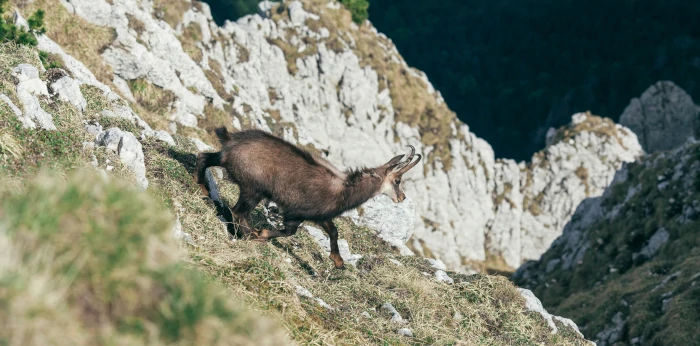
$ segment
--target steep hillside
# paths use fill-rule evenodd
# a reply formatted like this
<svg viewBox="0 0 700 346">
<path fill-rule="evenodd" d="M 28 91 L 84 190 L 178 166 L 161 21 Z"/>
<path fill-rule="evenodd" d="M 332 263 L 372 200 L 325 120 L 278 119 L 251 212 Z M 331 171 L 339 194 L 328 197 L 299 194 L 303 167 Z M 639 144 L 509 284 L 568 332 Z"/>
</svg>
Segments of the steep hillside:
<svg viewBox="0 0 700 346">
<path fill-rule="evenodd" d="M 158 131 L 160 136 L 179 134 L 198 139 L 211 146 L 217 145 L 209 129 L 223 124 L 234 130 L 253 127 L 269 130 L 321 154 L 338 166 L 379 165 L 411 144 L 426 156 L 422 170 L 414 169 L 403 178 L 408 198 L 401 206 L 413 216 L 408 219 L 381 219 L 383 208 L 395 208 L 379 199 L 366 205 L 380 216 L 371 220 L 358 216 L 360 223 L 379 226 L 381 234 L 413 234 L 405 247 L 405 239 L 390 239 L 405 253 L 413 252 L 443 260 L 450 268 L 464 272 L 484 268 L 512 271 L 525 260 L 537 258 L 558 234 L 582 199 L 600 194 L 621 164 L 632 160 L 642 152 L 632 132 L 599 117 L 576 115 L 563 136 L 552 136 L 549 147 L 535 155 L 529 164 L 494 159 L 493 149 L 457 119 L 423 73 L 407 66 L 390 40 L 367 23 L 359 26 L 352 22 L 350 12 L 334 1 L 314 0 L 262 3 L 260 12 L 217 27 L 206 4 L 181 0 L 170 3 L 159 1 L 137 3 L 130 1 L 40 0 L 14 2 L 23 14 L 42 7 L 56 9 L 46 16 L 47 35 L 39 40 L 39 48 L 63 59 L 65 68 L 78 80 L 111 90 L 125 98 L 149 130 Z M 97 74 L 84 73 L 85 66 Z"/>
<path fill-rule="evenodd" d="M 356 263 L 345 271 L 335 270 L 327 257 L 327 238 L 311 225 L 293 237 L 265 243 L 230 240 L 225 227 L 217 218 L 215 208 L 201 198 L 192 178 L 194 156 L 202 144 L 187 137 L 153 131 L 115 94 L 101 90 L 97 82 L 81 84 L 58 67 L 40 72 L 39 50 L 7 43 L 0 46 L 0 171 L 3 177 L 0 204 L 0 243 L 3 249 L 0 270 L 0 342 L 10 344 L 165 344 L 354 344 L 446 344 L 509 345 L 516 343 L 533 344 L 582 345 L 587 344 L 571 321 L 549 315 L 530 291 L 516 288 L 503 277 L 478 275 L 467 276 L 447 270 L 440 261 L 400 255 L 394 247 L 378 239 L 375 231 L 344 218 L 337 221 L 346 257 Z M 236 197 L 236 187 L 220 180 L 222 198 L 230 204 Z M 261 207 L 254 214 L 255 227 L 268 226 L 268 210 Z M 184 252 L 177 251 L 168 234 L 181 242 Z M 251 308 L 268 316 L 268 320 L 250 312 Z M 76 62 L 63 55 L 61 59 L 67 65 Z M 246 302 L 245 308 L 230 300 Z"/>
<path fill-rule="evenodd" d="M 544 307 L 574 318 L 588 338 L 594 339 L 600 345 L 700 345 L 700 334 L 695 326 L 700 317 L 700 190 L 700 144 L 690 138 L 685 144 L 671 151 L 659 152 L 643 157 L 639 161 L 625 165 L 616 175 L 614 182 L 601 197 L 587 199 L 578 208 L 563 234 L 539 260 L 526 263 L 512 276 L 516 283 L 532 289 L 536 295 L 543 297 Z"/>
<path fill-rule="evenodd" d="M 3 177 L 0 192 L 0 326 L 0 343 L 12 345 L 81 344 L 331 344 L 365 345 L 370 344 L 587 345 L 572 321 L 548 314 L 530 291 L 517 288 L 501 276 L 465 275 L 447 269 L 441 261 L 401 255 L 398 248 L 376 237 L 384 232 L 354 223 L 355 218 L 371 225 L 372 215 L 387 213 L 390 220 L 400 213 L 381 211 L 381 200 L 367 206 L 365 213 L 337 219 L 344 258 L 353 263 L 344 271 L 336 270 L 328 259 L 327 238 L 310 223 L 294 237 L 262 243 L 230 239 L 225 225 L 217 218 L 216 208 L 203 198 L 192 178 L 195 153 L 212 149 L 194 136 L 205 132 L 178 126 L 175 135 L 158 129 L 158 113 L 165 103 L 147 104 L 171 96 L 143 80 L 134 81 L 135 97 L 144 97 L 141 103 L 129 102 L 111 90 L 115 81 L 101 83 L 92 71 L 47 36 L 39 35 L 37 48 L 8 43 L 0 44 L 0 172 Z M 219 183 L 222 199 L 230 206 L 237 197 L 236 188 L 213 170 L 210 175 Z M 275 222 L 271 209 L 260 206 L 254 213 L 254 225 L 269 227 Z M 100 30 L 70 16 L 60 28 L 85 27 L 99 34 Z M 49 21 L 49 29 L 74 49 L 85 47 L 71 42 Z M 88 49 L 84 61 L 99 63 Z M 249 117 L 237 116 L 238 121 L 255 121 L 252 110 Z M 174 87 L 172 94 L 192 91 Z M 182 251 L 177 250 L 170 237 L 177 239 Z M 173 97 L 175 108 L 183 104 Z M 141 116 L 154 123 L 152 128 Z"/>
</svg>

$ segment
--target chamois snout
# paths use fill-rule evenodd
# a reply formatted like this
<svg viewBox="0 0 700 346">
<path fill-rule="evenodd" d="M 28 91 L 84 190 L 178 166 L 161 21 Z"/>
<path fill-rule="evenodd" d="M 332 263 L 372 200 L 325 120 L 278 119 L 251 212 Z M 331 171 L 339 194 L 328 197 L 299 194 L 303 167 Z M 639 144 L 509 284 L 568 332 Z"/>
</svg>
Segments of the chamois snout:
<svg viewBox="0 0 700 346">
<path fill-rule="evenodd" d="M 395 157 L 388 163 L 385 177 L 382 186 L 381 193 L 386 195 L 391 198 L 394 203 L 400 203 L 405 200 L 406 196 L 401 187 L 402 175 L 412 168 L 421 160 L 422 156 L 418 154 L 418 159 L 412 162 L 415 152 L 415 148 L 409 145 L 411 152 L 406 160 L 402 161 L 403 155 Z"/>
</svg>

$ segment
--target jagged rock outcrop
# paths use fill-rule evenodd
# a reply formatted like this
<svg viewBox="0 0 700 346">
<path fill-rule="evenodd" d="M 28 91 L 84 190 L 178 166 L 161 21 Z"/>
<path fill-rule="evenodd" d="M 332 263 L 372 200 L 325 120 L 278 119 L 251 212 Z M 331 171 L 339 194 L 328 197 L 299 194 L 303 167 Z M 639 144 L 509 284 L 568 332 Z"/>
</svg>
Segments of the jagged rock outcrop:
<svg viewBox="0 0 700 346">
<path fill-rule="evenodd" d="M 39 72 L 37 68 L 29 64 L 19 64 L 13 71 L 13 76 L 18 81 L 16 89 L 17 97 L 22 105 L 23 109 L 23 114 L 18 116 L 24 127 L 36 128 L 37 124 L 41 128 L 47 130 L 55 130 L 56 128 L 51 115 L 42 109 L 39 100 L 36 96 L 43 96 L 48 97 L 48 90 L 46 85 L 39 77 Z"/>
<path fill-rule="evenodd" d="M 652 152 L 672 149 L 682 145 L 689 137 L 697 137 L 700 133 L 700 108 L 693 101 L 690 95 L 671 81 L 660 81 L 650 87 L 638 98 L 633 99 L 624 111 L 620 119 L 621 124 L 628 127 L 637 134 L 640 143 L 646 152 Z"/>
<path fill-rule="evenodd" d="M 145 190 L 148 186 L 148 181 L 146 177 L 146 171 L 142 146 L 138 140 L 131 132 L 123 131 L 115 127 L 99 133 L 96 138 L 95 143 L 101 146 L 104 146 L 118 155 L 123 164 L 130 168 L 134 174 L 137 184 Z"/>
<path fill-rule="evenodd" d="M 499 256 L 509 267 L 516 267 L 524 259 L 535 259 L 547 248 L 583 198 L 600 193 L 621 163 L 632 160 L 640 151 L 633 133 L 591 116 L 578 116 L 565 134 L 556 139 L 528 165 L 510 160 L 495 160 L 492 148 L 457 120 L 423 73 L 407 66 L 390 40 L 368 24 L 358 26 L 351 22 L 349 12 L 333 1 L 287 1 L 282 4 L 261 3 L 261 13 L 226 22 L 221 28 L 214 23 L 208 5 L 197 2 L 183 8 L 173 6 L 168 16 L 179 20 L 167 22 L 153 3 L 124 0 L 62 0 L 64 8 L 94 25 L 112 28 L 117 37 L 100 52 L 103 60 L 115 73 L 110 83 L 128 100 L 136 100 L 130 88 L 136 81 L 145 81 L 174 96 L 167 106 L 171 132 L 178 127 L 195 127 L 210 120 L 212 108 L 229 116 L 225 124 L 234 128 L 255 127 L 276 133 L 293 142 L 315 148 L 331 162 L 343 167 L 380 165 L 410 144 L 426 156 L 422 169 L 414 169 L 404 176 L 404 189 L 415 206 L 412 235 L 407 245 L 421 254 L 442 259 L 451 268 L 468 271 L 470 262 Z M 77 82 L 98 84 L 107 93 L 111 88 L 97 80 L 86 68 L 46 38 L 40 38 L 40 49 L 62 56 Z M 378 232 L 404 240 L 408 223 L 397 224 L 369 216 L 363 222 L 379 227 Z M 366 208 L 388 216 L 397 206 L 384 206 L 385 209 Z M 367 205 L 381 206 L 381 199 Z"/>
<path fill-rule="evenodd" d="M 522 259 L 537 259 L 559 235 L 580 202 L 587 198 L 600 195 L 612 180 L 615 171 L 625 162 L 630 162 L 643 153 L 634 133 L 620 125 L 615 124 L 611 120 L 594 116 L 589 113 L 579 113 L 572 116 L 571 124 L 558 130 L 553 136 L 547 148 L 535 154 L 527 165 L 516 166 L 514 162 L 502 161 L 497 164 L 497 175 L 501 180 L 496 183 L 496 215 L 487 233 L 487 248 L 493 253 L 501 253 L 506 263 L 515 268 Z"/>
<path fill-rule="evenodd" d="M 646 155 L 635 162 L 626 164 L 616 174 L 613 182 L 600 197 L 590 198 L 581 203 L 562 234 L 539 260 L 526 263 L 515 272 L 513 279 L 516 284 L 533 290 L 548 310 L 571 317 L 577 323 L 585 335 L 602 345 L 625 344 L 691 344 L 700 337 L 697 331 L 688 329 L 683 321 L 698 320 L 697 297 L 700 292 L 699 276 L 700 242 L 697 232 L 700 226 L 700 144 L 691 138 L 674 150 Z"/>
<path fill-rule="evenodd" d="M 86 108 L 87 102 L 82 94 L 80 90 L 80 86 L 73 78 L 66 76 L 59 79 L 51 84 L 51 89 L 53 93 L 57 96 L 59 100 L 70 103 L 82 112 Z"/>
</svg>

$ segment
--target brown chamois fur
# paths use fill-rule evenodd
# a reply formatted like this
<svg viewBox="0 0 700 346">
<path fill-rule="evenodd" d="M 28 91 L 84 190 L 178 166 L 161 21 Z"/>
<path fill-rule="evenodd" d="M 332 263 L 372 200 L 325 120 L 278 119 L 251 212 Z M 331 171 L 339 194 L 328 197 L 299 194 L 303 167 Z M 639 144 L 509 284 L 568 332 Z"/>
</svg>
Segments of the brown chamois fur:
<svg viewBox="0 0 700 346">
<path fill-rule="evenodd" d="M 406 198 L 400 187 L 402 175 L 418 163 L 422 157 L 418 154 L 418 159 L 412 162 L 415 150 L 412 146 L 408 160 L 402 161 L 405 155 L 397 155 L 381 167 L 353 169 L 342 172 L 327 161 L 265 131 L 251 130 L 231 133 L 224 127 L 214 130 L 222 145 L 222 151 L 214 153 L 200 153 L 197 157 L 195 180 L 201 186 L 205 196 L 210 196 L 205 181 L 206 168 L 213 166 L 222 166 L 228 173 L 229 178 L 240 187 L 240 196 L 232 211 L 241 224 L 243 233 L 257 240 L 266 240 L 282 236 L 290 236 L 296 233 L 298 226 L 304 221 L 311 221 L 320 225 L 330 237 L 331 249 L 331 258 L 338 269 L 344 267 L 337 245 L 337 230 L 332 220 L 344 212 L 359 206 L 368 200 L 382 193 L 388 195 L 397 204 Z M 284 219 L 284 230 L 252 230 L 247 219 L 250 213 L 263 198 L 273 201 L 281 208 Z"/>
</svg>

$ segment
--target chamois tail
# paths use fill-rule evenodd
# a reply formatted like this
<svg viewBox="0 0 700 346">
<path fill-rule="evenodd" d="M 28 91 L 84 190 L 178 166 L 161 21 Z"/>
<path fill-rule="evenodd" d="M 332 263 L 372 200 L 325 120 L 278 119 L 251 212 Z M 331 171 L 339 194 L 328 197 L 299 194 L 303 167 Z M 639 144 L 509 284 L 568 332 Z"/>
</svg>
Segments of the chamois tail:
<svg viewBox="0 0 700 346">
<path fill-rule="evenodd" d="M 209 197 L 209 191 L 208 186 L 206 183 L 206 168 L 213 166 L 219 166 L 221 163 L 221 152 L 217 152 L 213 153 L 199 153 L 197 156 L 195 174 L 195 180 L 197 184 L 199 184 L 201 189 L 205 196 Z"/>
<path fill-rule="evenodd" d="M 231 135 L 228 131 L 226 127 L 219 127 L 214 130 L 214 131 L 220 142 L 223 146 L 225 144 L 232 139 Z"/>
</svg>

